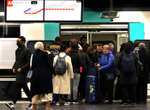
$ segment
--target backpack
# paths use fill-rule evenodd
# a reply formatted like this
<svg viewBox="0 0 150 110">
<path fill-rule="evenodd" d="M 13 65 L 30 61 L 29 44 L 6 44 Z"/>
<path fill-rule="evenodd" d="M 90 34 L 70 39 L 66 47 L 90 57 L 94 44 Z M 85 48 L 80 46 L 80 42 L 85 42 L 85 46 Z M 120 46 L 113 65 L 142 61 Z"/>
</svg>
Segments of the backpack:
<svg viewBox="0 0 150 110">
<path fill-rule="evenodd" d="M 135 58 L 133 53 L 131 52 L 130 54 L 126 54 L 126 53 L 122 55 L 121 62 L 121 71 L 125 73 L 134 73 L 136 69 L 135 62 Z"/>
<path fill-rule="evenodd" d="M 66 71 L 67 68 L 65 59 L 66 55 L 64 57 L 60 57 L 58 54 L 58 58 L 56 62 L 55 69 L 55 74 L 59 75 L 63 75 L 67 72 Z"/>
</svg>

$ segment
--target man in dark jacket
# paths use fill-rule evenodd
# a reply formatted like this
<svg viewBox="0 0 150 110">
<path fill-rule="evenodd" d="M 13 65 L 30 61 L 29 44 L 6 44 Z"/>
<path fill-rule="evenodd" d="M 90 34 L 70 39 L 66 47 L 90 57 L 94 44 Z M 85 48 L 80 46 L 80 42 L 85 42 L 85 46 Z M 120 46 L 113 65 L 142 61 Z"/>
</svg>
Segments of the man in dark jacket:
<svg viewBox="0 0 150 110">
<path fill-rule="evenodd" d="M 31 102 L 31 97 L 30 92 L 27 86 L 26 80 L 26 76 L 28 71 L 30 67 L 30 57 L 31 55 L 29 51 L 25 46 L 25 43 L 26 39 L 22 36 L 20 37 L 18 37 L 17 41 L 17 45 L 18 47 L 15 54 L 16 56 L 15 62 L 13 66 L 12 71 L 15 75 L 16 73 L 16 82 L 15 87 L 16 85 L 15 90 L 16 91 L 14 95 L 13 97 L 12 95 L 12 99 L 13 103 L 6 104 L 10 109 L 14 109 L 14 104 L 16 104 L 16 102 L 18 99 L 20 95 L 21 88 L 23 88 L 24 91 L 28 97 Z"/>
</svg>

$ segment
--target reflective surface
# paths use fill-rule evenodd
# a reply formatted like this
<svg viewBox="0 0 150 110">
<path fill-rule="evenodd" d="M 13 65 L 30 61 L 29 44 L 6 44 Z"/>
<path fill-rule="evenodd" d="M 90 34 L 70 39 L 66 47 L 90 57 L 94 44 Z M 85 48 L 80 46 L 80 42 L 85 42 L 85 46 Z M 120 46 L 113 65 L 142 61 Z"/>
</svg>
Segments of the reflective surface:
<svg viewBox="0 0 150 110">
<path fill-rule="evenodd" d="M 148 102 L 148 103 L 144 105 L 140 104 L 136 104 L 135 106 L 131 105 L 127 105 L 125 106 L 118 104 L 117 103 L 112 105 L 106 104 L 100 104 L 92 105 L 86 104 L 78 105 L 62 106 L 52 106 L 53 110 L 63 110 L 61 109 L 66 110 L 150 110 L 150 102 Z M 28 103 L 25 103 L 21 102 L 22 103 L 17 103 L 15 107 L 15 110 L 29 110 L 27 109 Z M 5 105 L 4 101 L 2 104 L 0 101 L 0 110 L 8 110 L 10 109 L 6 106 Z M 40 106 L 38 110 L 44 110 L 44 106 Z"/>
</svg>

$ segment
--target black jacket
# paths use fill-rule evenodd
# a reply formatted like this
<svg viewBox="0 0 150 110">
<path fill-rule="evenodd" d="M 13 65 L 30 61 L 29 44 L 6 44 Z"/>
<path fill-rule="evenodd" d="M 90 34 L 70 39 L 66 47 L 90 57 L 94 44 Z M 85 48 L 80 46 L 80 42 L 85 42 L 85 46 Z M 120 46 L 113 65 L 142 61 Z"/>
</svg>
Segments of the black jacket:
<svg viewBox="0 0 150 110">
<path fill-rule="evenodd" d="M 15 62 L 13 66 L 13 69 L 15 69 L 16 75 L 16 82 L 22 84 L 26 82 L 26 76 L 30 66 L 30 55 L 31 57 L 30 51 L 24 46 L 20 46 L 22 47 L 17 48 L 15 55 L 16 55 Z M 23 70 L 21 72 L 17 72 L 17 69 L 20 68 Z"/>
<path fill-rule="evenodd" d="M 33 75 L 31 79 L 31 95 L 33 96 L 39 94 L 52 93 L 52 75 L 54 72 L 52 61 L 52 57 L 51 59 L 47 52 L 44 52 L 40 50 L 36 50 L 34 54 L 33 55 L 32 65 Z"/>
<path fill-rule="evenodd" d="M 80 73 L 80 68 L 81 64 L 80 57 L 77 51 L 72 51 L 69 53 L 68 54 L 71 58 L 72 63 L 73 67 L 73 72 L 76 73 Z"/>
</svg>

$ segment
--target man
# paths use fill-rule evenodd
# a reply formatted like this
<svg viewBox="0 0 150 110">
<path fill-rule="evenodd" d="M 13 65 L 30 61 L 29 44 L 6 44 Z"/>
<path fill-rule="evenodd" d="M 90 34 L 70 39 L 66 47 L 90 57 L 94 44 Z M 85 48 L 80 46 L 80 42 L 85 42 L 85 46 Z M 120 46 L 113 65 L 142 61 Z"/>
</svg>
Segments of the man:
<svg viewBox="0 0 150 110">
<path fill-rule="evenodd" d="M 86 52 L 88 47 L 90 46 L 87 44 L 87 38 L 84 34 L 80 39 L 80 45 L 82 46 L 83 50 L 83 52 Z"/>
<path fill-rule="evenodd" d="M 28 97 L 31 102 L 31 97 L 30 92 L 27 86 L 26 80 L 26 76 L 28 71 L 30 67 L 30 57 L 31 55 L 29 51 L 25 46 L 26 39 L 22 36 L 21 36 L 17 38 L 17 43 L 16 43 L 18 47 L 15 54 L 16 55 L 15 62 L 13 66 L 12 71 L 15 75 L 16 73 L 16 82 L 15 87 L 16 85 L 15 90 L 16 91 L 14 95 L 13 97 L 12 95 L 12 99 L 13 103 L 6 104 L 11 110 L 14 109 L 14 103 L 15 105 L 20 95 L 20 92 L 23 87 L 23 89 L 24 91 Z M 31 103 L 29 106 L 31 107 Z"/>
</svg>

